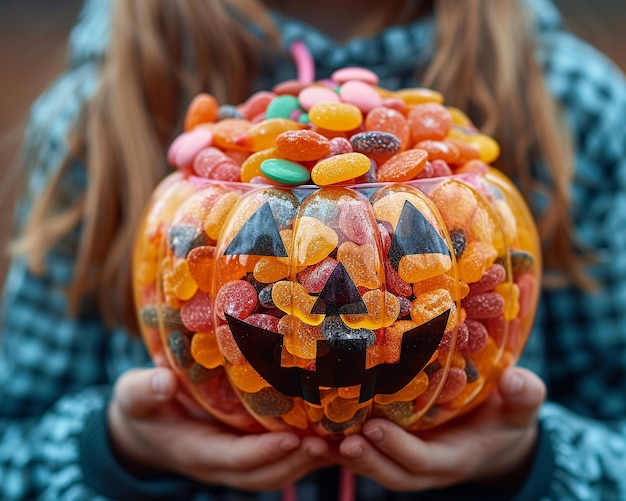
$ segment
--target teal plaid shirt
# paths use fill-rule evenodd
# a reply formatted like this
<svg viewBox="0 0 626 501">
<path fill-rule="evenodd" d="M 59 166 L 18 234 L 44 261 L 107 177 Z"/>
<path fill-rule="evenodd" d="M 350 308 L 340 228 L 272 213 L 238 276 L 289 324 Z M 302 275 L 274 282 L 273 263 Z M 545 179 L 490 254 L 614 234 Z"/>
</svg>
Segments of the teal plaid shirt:
<svg viewBox="0 0 626 501">
<path fill-rule="evenodd" d="M 536 10 L 540 55 L 550 90 L 561 103 L 576 140 L 576 176 L 572 189 L 572 215 L 581 244 L 597 250 L 598 261 L 590 271 L 601 285 L 598 293 L 586 293 L 574 287 L 543 292 L 534 330 L 521 363 L 541 374 L 549 387 L 549 401 L 542 409 L 540 438 L 528 481 L 512 500 L 626 500 L 626 84 L 620 71 L 604 57 L 563 29 L 559 15 L 546 0 L 526 0 Z M 11 262 L 4 294 L 0 354 L 0 500 L 194 499 L 279 499 L 279 493 L 256 495 L 205 487 L 187 479 L 173 476 L 144 481 L 132 477 L 117 464 L 108 445 L 104 412 L 113 381 L 126 369 L 150 363 L 141 341 L 122 330 L 106 330 L 97 314 L 68 318 L 63 287 L 72 280 L 73 264 L 71 249 L 76 235 L 70 235 L 63 244 L 48 255 L 46 274 L 33 276 L 19 257 Z M 88 0 L 70 39 L 69 68 L 33 106 L 27 136 L 28 192 L 17 214 L 21 221 L 66 154 L 66 132 L 98 85 L 98 65 L 107 48 L 111 0 Z M 276 16 L 285 47 L 297 38 L 305 41 L 314 56 L 319 77 L 341 66 L 358 65 L 373 68 L 381 77 L 381 86 L 392 88 L 415 86 L 412 69 L 429 59 L 434 26 L 432 19 L 392 28 L 371 39 L 357 39 L 340 46 L 306 24 Z M 358 479 L 358 499 L 492 499 L 487 493 L 464 487 L 420 494 L 390 494 L 370 481 Z M 299 499 L 329 499 L 335 491 L 335 473 L 331 468 L 310 476 L 299 484 Z M 257 87 L 263 88 L 296 75 L 292 63 L 269 65 Z M 87 179 L 82 165 L 73 165 L 63 188 L 70 199 L 83 191 Z"/>
</svg>

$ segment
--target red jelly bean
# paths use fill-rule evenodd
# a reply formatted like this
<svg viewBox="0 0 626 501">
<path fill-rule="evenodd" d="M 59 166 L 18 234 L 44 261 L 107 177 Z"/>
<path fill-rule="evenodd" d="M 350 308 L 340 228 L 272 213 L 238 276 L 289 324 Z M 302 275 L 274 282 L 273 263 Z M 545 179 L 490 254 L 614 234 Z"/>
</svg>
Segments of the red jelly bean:
<svg viewBox="0 0 626 501">
<path fill-rule="evenodd" d="M 326 257 L 320 262 L 306 268 L 297 275 L 298 280 L 304 287 L 308 293 L 318 293 L 322 291 L 337 264 L 336 260 L 330 257 Z"/>
<path fill-rule="evenodd" d="M 494 290 L 497 285 L 503 282 L 506 276 L 506 270 L 502 265 L 495 263 L 488 269 L 484 273 L 479 281 L 469 284 L 470 290 L 470 295 L 475 295 Z"/>
<path fill-rule="evenodd" d="M 245 319 L 246 323 L 259 327 L 263 329 L 271 332 L 278 333 L 278 325 L 280 319 L 275 316 L 267 314 L 263 314 L 257 313 L 249 316 Z"/>
<path fill-rule="evenodd" d="M 205 292 L 198 290 L 194 296 L 181 307 L 180 314 L 181 320 L 187 329 L 194 332 L 208 332 L 211 328 L 213 324 L 212 305 L 211 296 Z"/>
<path fill-rule="evenodd" d="M 248 282 L 244 280 L 232 280 L 223 285 L 215 297 L 215 309 L 217 314 L 221 319 L 226 320 L 225 313 L 240 319 L 244 319 L 250 315 L 255 310 L 258 300 L 255 288 Z"/>
<path fill-rule="evenodd" d="M 465 308 L 468 318 L 483 319 L 496 317 L 502 314 L 504 310 L 504 299 L 498 294 L 494 292 L 486 292 L 488 293 L 479 294 L 467 297 L 462 301 L 462 306 Z"/>
<path fill-rule="evenodd" d="M 467 341 L 463 348 L 459 347 L 459 351 L 464 354 L 469 354 L 478 352 L 486 345 L 489 335 L 487 329 L 484 324 L 479 321 L 468 319 L 464 322 L 467 327 L 468 333 Z"/>
</svg>

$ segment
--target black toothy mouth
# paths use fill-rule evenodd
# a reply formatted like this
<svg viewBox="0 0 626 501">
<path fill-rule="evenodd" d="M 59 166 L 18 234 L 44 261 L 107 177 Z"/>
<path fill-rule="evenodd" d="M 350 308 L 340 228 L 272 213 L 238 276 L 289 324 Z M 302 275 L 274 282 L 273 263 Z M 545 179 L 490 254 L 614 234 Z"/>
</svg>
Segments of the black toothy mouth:
<svg viewBox="0 0 626 501">
<path fill-rule="evenodd" d="M 425 367 L 439 345 L 444 334 L 451 310 L 447 310 L 431 320 L 408 331 L 403 334 L 399 362 L 392 364 L 380 364 L 366 369 L 366 352 L 360 339 L 352 350 L 349 343 L 330 343 L 325 340 L 317 340 L 317 353 L 315 370 L 309 370 L 298 367 L 282 367 L 281 361 L 284 336 L 250 324 L 226 313 L 226 319 L 237 345 L 251 366 L 274 388 L 288 396 L 299 397 L 312 404 L 321 404 L 320 387 L 347 387 L 360 385 L 359 403 L 368 401 L 377 394 L 392 394 L 402 389 Z"/>
</svg>

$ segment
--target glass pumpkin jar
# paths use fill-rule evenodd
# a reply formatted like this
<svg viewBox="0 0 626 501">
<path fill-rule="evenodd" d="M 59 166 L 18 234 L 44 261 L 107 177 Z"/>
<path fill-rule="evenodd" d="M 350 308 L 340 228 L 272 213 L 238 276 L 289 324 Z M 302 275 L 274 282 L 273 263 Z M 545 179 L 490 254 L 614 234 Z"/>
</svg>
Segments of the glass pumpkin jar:
<svg viewBox="0 0 626 501">
<path fill-rule="evenodd" d="M 369 417 L 383 417 L 411 431 L 431 428 L 469 411 L 488 397 L 502 370 L 518 360 L 530 331 L 538 297 L 541 265 L 539 243 L 534 222 L 520 194 L 508 179 L 495 169 L 403 182 L 283 186 L 204 179 L 184 170 L 169 175 L 154 191 L 138 230 L 134 255 L 133 282 L 140 326 L 148 349 L 156 364 L 170 367 L 178 374 L 187 397 L 222 422 L 244 431 L 283 430 L 337 439 L 357 431 Z"/>
</svg>

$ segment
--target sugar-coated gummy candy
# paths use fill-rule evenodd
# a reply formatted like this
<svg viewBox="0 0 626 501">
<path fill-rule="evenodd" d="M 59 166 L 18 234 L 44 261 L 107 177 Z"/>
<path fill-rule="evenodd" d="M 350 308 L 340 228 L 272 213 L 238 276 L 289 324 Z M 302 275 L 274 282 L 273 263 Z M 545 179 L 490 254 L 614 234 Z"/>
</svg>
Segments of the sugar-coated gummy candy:
<svg viewBox="0 0 626 501">
<path fill-rule="evenodd" d="M 497 285 L 503 282 L 506 276 L 506 269 L 501 264 L 495 263 L 486 270 L 478 281 L 470 284 L 470 294 L 478 294 L 494 290 Z"/>
<path fill-rule="evenodd" d="M 353 104 L 364 113 L 368 113 L 372 109 L 382 105 L 382 98 L 378 92 L 368 83 L 358 80 L 350 80 L 343 83 L 339 90 L 339 96 L 342 102 Z"/>
<path fill-rule="evenodd" d="M 354 134 L 350 139 L 353 151 L 363 153 L 369 155 L 393 155 L 399 152 L 401 148 L 401 142 L 396 136 L 388 132 L 376 131 L 368 131 Z"/>
<path fill-rule="evenodd" d="M 368 172 L 371 164 L 369 158 L 361 153 L 356 152 L 352 152 L 331 156 L 319 161 L 313 168 L 311 172 L 311 178 L 316 185 L 323 186 L 340 183 L 340 182 L 347 181 L 360 176 Z"/>
<path fill-rule="evenodd" d="M 169 351 L 173 356 L 176 362 L 176 365 L 181 369 L 187 368 L 192 364 L 193 360 L 191 356 L 190 341 L 188 336 L 178 331 L 174 331 L 169 334 L 167 339 Z"/>
<path fill-rule="evenodd" d="M 194 129 L 198 125 L 213 122 L 217 119 L 219 106 L 215 97 L 208 93 L 200 93 L 193 98 L 188 107 L 184 120 L 184 129 L 187 131 Z"/>
<path fill-rule="evenodd" d="M 367 115 L 365 121 L 365 131 L 379 131 L 391 134 L 400 141 L 400 149 L 405 151 L 410 145 L 410 129 L 407 121 L 403 113 L 387 106 L 379 106 L 371 110 Z"/>
<path fill-rule="evenodd" d="M 277 390 L 271 387 L 266 387 L 255 393 L 243 393 L 243 400 L 247 406 L 251 408 L 255 414 L 264 417 L 278 417 L 290 411 L 294 405 L 294 399 L 281 393 Z"/>
<path fill-rule="evenodd" d="M 462 301 L 462 305 L 467 314 L 468 318 L 475 319 L 482 319 L 495 317 L 500 315 L 503 313 L 505 304 L 504 299 L 502 296 L 494 292 L 488 292 L 480 294 L 472 295 L 467 297 Z"/>
<path fill-rule="evenodd" d="M 183 324 L 187 329 L 194 332 L 201 331 L 207 331 L 212 328 L 213 322 L 212 314 L 213 310 L 211 297 L 208 293 L 198 290 L 193 297 L 183 304 L 180 310 L 180 317 Z"/>
<path fill-rule="evenodd" d="M 278 158 L 271 158 L 263 161 L 260 165 L 260 170 L 263 175 L 270 179 L 283 184 L 290 185 L 298 185 L 306 183 L 310 178 L 310 173 L 305 167 L 295 162 Z"/>
<path fill-rule="evenodd" d="M 347 103 L 340 103 L 322 102 L 313 105 L 308 112 L 311 123 L 328 130 L 335 131 L 349 131 L 355 129 L 360 126 L 363 119 L 361 111 L 354 105 Z"/>
<path fill-rule="evenodd" d="M 414 144 L 426 139 L 442 140 L 446 137 L 452 126 L 452 117 L 446 107 L 438 103 L 431 102 L 416 105 L 410 110 L 407 118 L 411 134 L 411 138 Z"/>
<path fill-rule="evenodd" d="M 278 152 L 283 158 L 297 162 L 302 161 L 311 161 L 320 159 L 330 153 L 330 141 L 322 135 L 313 131 L 304 129 L 304 130 L 287 131 L 282 133 L 276 138 L 275 143 Z"/>
<path fill-rule="evenodd" d="M 226 320 L 225 313 L 237 318 L 244 319 L 250 315 L 254 310 L 257 304 L 258 300 L 256 291 L 250 283 L 244 280 L 234 280 L 228 282 L 222 286 L 216 295 L 214 305 L 216 313 L 222 320 Z"/>
<path fill-rule="evenodd" d="M 415 178 L 424 167 L 427 160 L 427 152 L 420 149 L 410 149 L 399 153 L 388 160 L 378 167 L 377 174 L 378 181 L 383 182 L 404 182 Z"/>
</svg>

